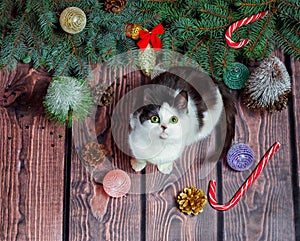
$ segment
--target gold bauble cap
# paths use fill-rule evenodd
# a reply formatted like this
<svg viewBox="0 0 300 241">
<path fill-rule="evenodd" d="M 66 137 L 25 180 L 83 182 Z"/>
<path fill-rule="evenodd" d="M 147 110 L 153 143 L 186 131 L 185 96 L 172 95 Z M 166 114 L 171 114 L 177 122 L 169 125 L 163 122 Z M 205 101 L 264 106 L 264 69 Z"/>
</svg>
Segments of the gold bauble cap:
<svg viewBox="0 0 300 241">
<path fill-rule="evenodd" d="M 85 28 L 86 24 L 86 16 L 84 12 L 79 8 L 75 7 L 69 7 L 65 9 L 64 9 L 60 16 L 60 17 L 59 21 L 62 28 L 65 32 L 72 34 L 76 34 L 80 32 Z"/>
</svg>

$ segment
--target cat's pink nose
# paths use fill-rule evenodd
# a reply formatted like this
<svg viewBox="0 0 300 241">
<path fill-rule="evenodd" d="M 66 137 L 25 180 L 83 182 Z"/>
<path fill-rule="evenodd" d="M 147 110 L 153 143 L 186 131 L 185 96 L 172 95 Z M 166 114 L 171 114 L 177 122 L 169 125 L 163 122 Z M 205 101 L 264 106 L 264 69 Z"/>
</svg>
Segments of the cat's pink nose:
<svg viewBox="0 0 300 241">
<path fill-rule="evenodd" d="M 161 128 L 164 130 L 166 130 L 168 128 L 165 124 L 161 124 Z"/>
</svg>

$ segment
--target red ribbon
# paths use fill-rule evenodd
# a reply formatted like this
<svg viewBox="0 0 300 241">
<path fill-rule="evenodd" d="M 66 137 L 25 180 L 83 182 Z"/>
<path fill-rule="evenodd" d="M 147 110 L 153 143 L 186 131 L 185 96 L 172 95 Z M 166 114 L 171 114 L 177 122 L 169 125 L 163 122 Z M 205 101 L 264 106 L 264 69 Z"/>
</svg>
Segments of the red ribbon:
<svg viewBox="0 0 300 241">
<path fill-rule="evenodd" d="M 137 44 L 141 49 L 145 49 L 149 43 L 151 44 L 155 51 L 157 51 L 162 48 L 162 42 L 158 37 L 157 35 L 159 34 L 163 34 L 164 33 L 164 29 L 162 25 L 163 24 L 159 24 L 153 28 L 151 32 L 149 32 L 145 30 L 140 30 L 139 33 L 141 39 Z"/>
</svg>

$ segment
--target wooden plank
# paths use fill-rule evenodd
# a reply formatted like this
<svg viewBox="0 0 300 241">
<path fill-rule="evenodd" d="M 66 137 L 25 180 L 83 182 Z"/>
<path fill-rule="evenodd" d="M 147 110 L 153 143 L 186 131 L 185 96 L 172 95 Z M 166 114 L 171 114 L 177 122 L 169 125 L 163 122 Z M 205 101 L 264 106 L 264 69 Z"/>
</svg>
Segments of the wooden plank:
<svg viewBox="0 0 300 241">
<path fill-rule="evenodd" d="M 266 113 L 262 114 L 248 110 L 245 106 L 239 105 L 237 118 L 236 131 L 236 141 L 248 144 L 253 150 L 255 154 L 255 166 L 264 154 L 275 141 L 279 141 L 282 145 L 279 151 L 273 157 L 258 178 L 237 205 L 237 206 L 224 213 L 224 240 L 290 240 L 295 240 L 294 221 L 291 172 L 291 163 L 289 129 L 289 121 L 288 110 L 284 110 L 280 113 L 268 114 Z M 234 194 L 250 174 L 254 167 L 244 172 L 237 172 L 225 167 L 223 169 L 223 194 L 224 202 L 229 201 Z M 280 53 L 276 53 L 280 58 L 284 59 Z"/>
<path fill-rule="evenodd" d="M 185 151 L 179 159 L 174 164 L 173 171 L 167 175 L 160 173 L 155 165 L 147 164 L 146 169 L 145 181 L 146 199 L 146 238 L 154 241 L 167 240 L 217 240 L 218 234 L 218 221 L 217 212 L 210 207 L 208 202 L 203 212 L 196 216 L 183 214 L 179 210 L 176 200 L 178 194 L 186 187 L 195 186 L 202 189 L 206 195 L 209 180 L 217 178 L 216 162 L 217 162 L 222 150 L 222 145 L 219 144 L 221 138 L 225 139 L 225 136 L 220 136 L 216 129 L 207 139 L 187 147 Z"/>
<path fill-rule="evenodd" d="M 106 195 L 101 184 L 94 184 L 91 173 L 86 169 L 78 158 L 77 152 L 73 148 L 72 161 L 72 177 L 71 184 L 70 207 L 70 224 L 69 228 L 70 232 L 69 236 L 69 240 L 141 240 L 141 229 L 140 225 L 141 215 L 141 207 L 139 195 L 129 194 L 127 196 L 120 198 L 111 198 Z"/>
<path fill-rule="evenodd" d="M 295 61 L 293 58 L 291 63 L 292 75 L 292 82 L 293 90 L 292 88 L 293 108 L 294 106 L 293 114 L 295 122 L 295 130 L 296 145 L 296 149 L 298 160 L 298 167 L 300 167 L 300 159 L 299 161 L 300 153 L 300 149 L 299 145 L 300 141 L 300 112 L 299 114 L 300 106 L 300 95 L 299 91 L 300 87 L 300 61 Z M 300 168 L 298 168 L 298 176 L 300 176 Z"/>
<path fill-rule="evenodd" d="M 89 119 L 83 124 L 74 125 L 73 132 L 74 145 L 72 153 L 71 187 L 70 200 L 70 240 L 141 240 L 141 224 L 143 219 L 141 199 L 140 195 L 135 195 L 140 193 L 140 177 L 133 174 L 130 165 L 130 157 L 120 148 L 116 145 L 116 136 L 113 136 L 112 129 L 116 128 L 115 132 L 120 132 L 119 137 L 122 143 L 127 136 L 124 132 L 125 126 L 120 126 L 125 117 L 128 118 L 126 109 L 122 109 L 124 113 L 118 114 L 120 125 L 114 125 L 112 119 L 113 112 L 121 98 L 133 88 L 140 84 L 141 80 L 140 75 L 132 74 L 127 70 L 120 70 L 116 75 L 108 69 L 98 67 L 94 71 L 94 82 L 90 83 L 93 86 L 104 80 L 108 83 L 114 85 L 115 95 L 114 103 L 107 107 L 98 107 Z M 107 196 L 104 191 L 101 183 L 105 174 L 112 169 L 121 169 L 125 171 L 130 175 L 132 182 L 132 186 L 129 194 L 124 197 L 118 198 L 112 198 Z M 94 166 L 84 164 L 79 158 L 80 149 L 89 141 L 94 141 L 103 144 L 106 150 L 109 151 L 108 158 L 101 164 Z M 94 179 L 100 184 L 94 184 Z M 128 131 L 128 125 L 126 125 L 126 131 Z M 101 73 L 96 72 L 101 70 Z"/>
<path fill-rule="evenodd" d="M 7 88 L 12 89 L 6 91 L 7 96 L 1 95 L 6 100 L 1 103 L 12 106 L 7 108 L 0 107 L 0 135 L 2 139 L 0 143 L 0 166 L 1 174 L 0 195 L 1 219 L 0 240 L 61 240 L 63 233 L 63 220 L 64 164 L 64 126 L 59 126 L 53 122 L 49 122 L 45 116 L 36 111 L 40 108 L 41 102 L 37 102 L 28 111 L 28 105 L 23 105 L 15 96 L 24 96 L 23 103 L 29 103 L 25 96 L 32 98 L 33 103 L 37 100 L 33 89 L 35 89 L 36 93 L 46 91 L 38 88 L 48 85 L 50 80 L 48 75 L 39 70 L 33 70 L 28 66 L 22 65 L 13 73 L 1 73 L 1 91 Z M 28 81 L 28 86 L 24 86 L 24 79 Z"/>
<path fill-rule="evenodd" d="M 163 189 L 146 195 L 146 235 L 149 240 L 157 241 L 162 240 L 217 240 L 217 213 L 207 204 L 203 212 L 196 216 L 183 214 L 179 211 L 176 199 L 177 195 L 186 187 L 195 186 L 202 189 L 206 194 L 208 183 L 210 179 L 216 179 L 216 171 L 214 170 L 206 177 L 204 179 L 200 179 L 195 170 L 196 166 L 195 166 L 180 180 L 174 183 L 170 183 Z"/>
<path fill-rule="evenodd" d="M 296 238 L 300 239 L 300 216 L 299 218 L 300 210 L 299 200 L 300 198 L 300 179 L 299 181 L 300 175 L 300 145 L 299 147 L 300 139 L 300 91 L 299 93 L 300 85 L 300 61 L 295 61 L 297 60 L 293 59 L 291 61 L 292 80 L 292 84 L 293 88 L 292 95 L 293 100 L 292 101 L 293 110 L 291 110 L 293 117 L 294 125 L 291 130 L 291 132 L 294 136 L 293 150 L 292 168 L 294 169 L 298 168 L 298 170 L 294 170 L 294 188 L 294 197 L 295 205 L 294 209 L 295 213 L 295 222 Z"/>
</svg>

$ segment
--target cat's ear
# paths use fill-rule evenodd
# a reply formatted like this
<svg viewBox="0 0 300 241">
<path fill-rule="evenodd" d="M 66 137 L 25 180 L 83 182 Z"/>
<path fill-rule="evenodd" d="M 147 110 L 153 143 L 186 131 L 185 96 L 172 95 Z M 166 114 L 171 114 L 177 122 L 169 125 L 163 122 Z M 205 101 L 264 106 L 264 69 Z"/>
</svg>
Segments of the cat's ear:
<svg viewBox="0 0 300 241">
<path fill-rule="evenodd" d="M 180 110 L 185 110 L 187 109 L 188 101 L 188 95 L 186 91 L 182 90 L 180 93 L 179 92 L 175 98 L 175 102 L 174 103 L 176 108 Z"/>
</svg>

